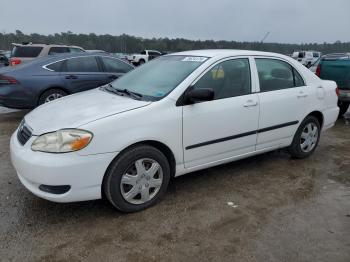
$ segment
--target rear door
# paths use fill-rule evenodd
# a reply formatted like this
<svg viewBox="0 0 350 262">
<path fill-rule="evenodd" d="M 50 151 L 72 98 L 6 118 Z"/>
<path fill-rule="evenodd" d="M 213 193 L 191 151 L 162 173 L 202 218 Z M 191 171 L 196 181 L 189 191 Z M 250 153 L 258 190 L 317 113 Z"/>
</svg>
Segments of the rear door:
<svg viewBox="0 0 350 262">
<path fill-rule="evenodd" d="M 305 117 L 308 110 L 308 104 L 312 103 L 312 89 L 306 86 L 304 80 L 294 67 L 285 61 L 273 58 L 255 58 L 256 67 L 258 72 L 260 92 L 258 94 L 260 105 L 260 112 L 258 133 L 257 142 L 257 150 L 260 150 L 287 144 L 291 142 L 298 126 L 301 120 Z"/>
<path fill-rule="evenodd" d="M 62 80 L 65 81 L 67 89 L 73 93 L 87 90 L 95 88 L 101 86 L 105 84 L 105 75 L 101 68 L 96 56 L 83 56 L 81 57 L 70 58 L 65 61 L 61 75 Z"/>
</svg>

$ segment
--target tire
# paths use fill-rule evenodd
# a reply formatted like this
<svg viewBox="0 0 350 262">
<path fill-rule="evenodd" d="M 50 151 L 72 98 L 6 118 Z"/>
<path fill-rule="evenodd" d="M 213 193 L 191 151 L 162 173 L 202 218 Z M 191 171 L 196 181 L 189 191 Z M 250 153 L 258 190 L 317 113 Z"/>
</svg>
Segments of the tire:
<svg viewBox="0 0 350 262">
<path fill-rule="evenodd" d="M 343 102 L 339 101 L 338 104 L 338 106 L 340 109 L 338 118 L 341 118 L 347 111 L 349 107 L 350 102 L 349 104 L 349 102 Z"/>
<path fill-rule="evenodd" d="M 311 155 L 315 150 L 318 144 L 320 136 L 321 129 L 320 124 L 317 118 L 313 116 L 307 116 L 302 122 L 296 132 L 294 136 L 293 141 L 289 149 L 290 154 L 293 158 L 302 159 L 307 157 Z M 311 130 L 309 134 L 310 126 L 312 131 Z M 314 128 L 317 128 L 316 132 Z"/>
<path fill-rule="evenodd" d="M 168 160 L 162 152 L 152 146 L 144 145 L 139 145 L 134 147 L 133 147 L 124 152 L 111 163 L 105 175 L 102 188 L 107 199 L 114 207 L 123 212 L 127 213 L 140 211 L 152 206 L 160 200 L 164 195 L 168 186 L 170 178 L 170 166 Z M 151 174 L 155 171 L 154 175 Z"/>
<path fill-rule="evenodd" d="M 146 61 L 142 59 L 139 61 L 139 65 L 143 65 L 145 62 Z"/>
<path fill-rule="evenodd" d="M 55 100 L 64 96 L 69 95 L 66 92 L 60 89 L 52 89 L 45 91 L 40 97 L 38 103 L 38 105 L 41 105 L 48 102 Z M 50 99 L 51 98 L 53 99 Z"/>
</svg>

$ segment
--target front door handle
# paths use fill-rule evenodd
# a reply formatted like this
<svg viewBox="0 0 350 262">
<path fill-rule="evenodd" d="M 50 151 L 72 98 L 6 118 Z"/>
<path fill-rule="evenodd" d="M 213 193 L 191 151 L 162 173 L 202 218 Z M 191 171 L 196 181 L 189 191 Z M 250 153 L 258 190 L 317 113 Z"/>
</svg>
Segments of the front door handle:
<svg viewBox="0 0 350 262">
<path fill-rule="evenodd" d="M 68 75 L 64 78 L 69 79 L 77 79 L 78 77 L 74 75 Z"/>
<path fill-rule="evenodd" d="M 296 96 L 299 98 L 304 98 L 308 96 L 306 93 L 302 92 L 301 92 Z"/>
<path fill-rule="evenodd" d="M 249 100 L 242 106 L 247 107 L 253 107 L 258 105 L 258 102 L 257 101 Z"/>
</svg>

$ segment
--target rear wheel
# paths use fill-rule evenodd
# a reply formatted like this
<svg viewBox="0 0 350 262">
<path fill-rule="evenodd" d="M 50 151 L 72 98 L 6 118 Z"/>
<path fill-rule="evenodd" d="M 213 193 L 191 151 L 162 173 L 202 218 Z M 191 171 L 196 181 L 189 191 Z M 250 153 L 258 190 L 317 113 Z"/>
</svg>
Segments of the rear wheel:
<svg viewBox="0 0 350 262">
<path fill-rule="evenodd" d="M 46 91 L 40 96 L 38 104 L 41 105 L 57 99 L 67 95 L 68 94 L 64 91 L 60 89 L 51 89 Z"/>
<path fill-rule="evenodd" d="M 350 102 L 349 104 L 349 102 L 344 102 L 340 101 L 338 102 L 338 106 L 340 109 L 339 114 L 339 118 L 341 118 L 347 111 L 349 107 Z"/>
<path fill-rule="evenodd" d="M 170 168 L 168 160 L 161 151 L 153 147 L 145 145 L 141 145 L 132 148 L 121 154 L 111 165 L 105 176 L 103 184 L 103 188 L 105 195 L 111 204 L 119 210 L 123 212 L 136 212 L 147 208 L 153 205 L 165 194 L 170 178 Z"/>
<path fill-rule="evenodd" d="M 316 117 L 312 116 L 307 116 L 303 121 L 296 132 L 291 145 L 289 148 L 289 151 L 292 157 L 302 159 L 300 158 L 305 158 L 311 155 L 315 150 L 318 144 L 321 130 L 319 121 Z"/>
</svg>

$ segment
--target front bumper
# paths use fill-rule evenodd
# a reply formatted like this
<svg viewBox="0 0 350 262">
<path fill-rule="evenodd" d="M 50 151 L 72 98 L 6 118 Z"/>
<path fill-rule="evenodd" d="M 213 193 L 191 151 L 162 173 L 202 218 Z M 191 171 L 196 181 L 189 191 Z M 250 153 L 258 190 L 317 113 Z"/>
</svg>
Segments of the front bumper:
<svg viewBox="0 0 350 262">
<path fill-rule="evenodd" d="M 82 156 L 74 152 L 63 154 L 55 154 L 39 152 L 35 152 L 31 150 L 31 144 L 36 137 L 31 137 L 27 143 L 23 146 L 17 140 L 17 130 L 11 137 L 10 147 L 12 163 L 16 170 L 19 178 L 23 185 L 31 192 L 39 197 L 56 202 L 70 202 L 91 200 L 101 198 L 101 187 L 104 175 L 109 165 L 118 153 L 111 153 Z M 46 192 L 39 189 L 40 185 L 58 186 L 65 185 L 69 185 L 70 189 L 66 192 L 62 194 L 55 194 Z"/>
</svg>

